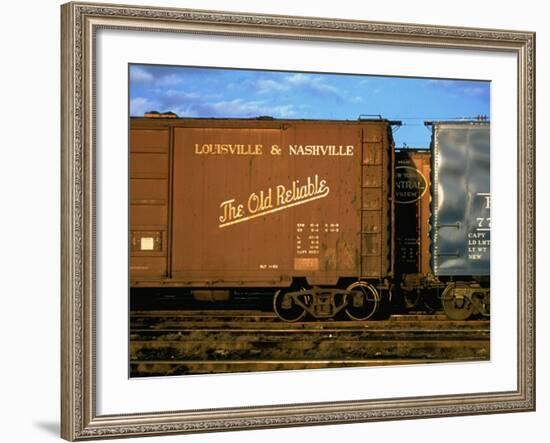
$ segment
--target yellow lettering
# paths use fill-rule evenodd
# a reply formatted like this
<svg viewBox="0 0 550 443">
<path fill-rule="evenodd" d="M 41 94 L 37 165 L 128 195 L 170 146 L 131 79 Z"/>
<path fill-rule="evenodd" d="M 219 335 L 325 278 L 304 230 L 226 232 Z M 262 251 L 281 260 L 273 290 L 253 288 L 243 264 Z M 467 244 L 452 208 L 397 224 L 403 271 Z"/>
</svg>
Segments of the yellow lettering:
<svg viewBox="0 0 550 443">
<path fill-rule="evenodd" d="M 288 187 L 284 185 L 278 185 L 274 188 L 270 188 L 253 193 L 249 195 L 246 206 L 248 213 L 244 212 L 244 205 L 235 203 L 235 199 L 226 200 L 219 205 L 222 210 L 222 214 L 219 218 L 219 228 L 224 227 L 249 220 L 257 217 L 262 216 L 328 196 L 330 189 L 325 179 L 319 179 L 317 173 L 315 176 L 306 178 L 305 183 L 300 184 L 300 180 L 294 180 Z M 275 202 L 273 202 L 273 191 L 275 191 Z"/>
</svg>

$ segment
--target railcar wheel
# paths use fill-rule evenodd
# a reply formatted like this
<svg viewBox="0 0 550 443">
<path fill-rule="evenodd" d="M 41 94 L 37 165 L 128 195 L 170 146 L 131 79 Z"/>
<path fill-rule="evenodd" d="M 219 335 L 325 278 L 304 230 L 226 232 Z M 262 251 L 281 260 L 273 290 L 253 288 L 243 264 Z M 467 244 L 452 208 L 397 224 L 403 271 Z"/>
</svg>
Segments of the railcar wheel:
<svg viewBox="0 0 550 443">
<path fill-rule="evenodd" d="M 306 310 L 297 304 L 296 303 L 294 298 L 290 296 L 288 292 L 282 290 L 278 290 L 275 294 L 273 300 L 273 307 L 276 314 L 281 320 L 288 322 L 295 322 L 300 320 L 304 318 L 306 314 Z"/>
<path fill-rule="evenodd" d="M 380 296 L 375 287 L 364 281 L 356 281 L 347 287 L 347 290 L 353 293 L 346 296 L 346 301 L 347 305 L 345 311 L 349 318 L 353 320 L 363 321 L 369 319 L 377 312 L 380 302 Z"/>
<path fill-rule="evenodd" d="M 442 293 L 442 302 L 443 308 L 447 316 L 451 319 L 460 321 L 468 319 L 474 312 L 475 308 L 469 296 L 469 288 L 460 288 L 453 284 L 449 284 Z"/>
</svg>

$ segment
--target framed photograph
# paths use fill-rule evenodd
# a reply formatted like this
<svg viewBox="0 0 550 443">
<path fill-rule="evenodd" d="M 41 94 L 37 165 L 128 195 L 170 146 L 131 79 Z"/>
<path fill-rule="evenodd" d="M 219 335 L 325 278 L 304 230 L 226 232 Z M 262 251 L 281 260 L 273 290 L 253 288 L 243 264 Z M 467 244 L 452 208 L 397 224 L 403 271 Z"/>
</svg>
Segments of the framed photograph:
<svg viewBox="0 0 550 443">
<path fill-rule="evenodd" d="M 62 5 L 62 435 L 67 440 L 152 435 L 525 411 L 535 409 L 535 102 L 535 34 L 527 32 L 83 3 Z"/>
</svg>

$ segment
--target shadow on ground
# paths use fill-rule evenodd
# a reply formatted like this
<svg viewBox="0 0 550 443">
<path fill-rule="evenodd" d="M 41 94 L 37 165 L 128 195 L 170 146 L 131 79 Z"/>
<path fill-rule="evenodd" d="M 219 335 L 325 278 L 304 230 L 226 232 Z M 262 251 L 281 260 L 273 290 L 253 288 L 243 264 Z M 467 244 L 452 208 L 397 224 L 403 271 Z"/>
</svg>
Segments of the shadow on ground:
<svg viewBox="0 0 550 443">
<path fill-rule="evenodd" d="M 37 428 L 41 429 L 47 433 L 51 435 L 59 436 L 60 434 L 60 426 L 58 422 L 35 422 L 34 424 Z"/>
</svg>

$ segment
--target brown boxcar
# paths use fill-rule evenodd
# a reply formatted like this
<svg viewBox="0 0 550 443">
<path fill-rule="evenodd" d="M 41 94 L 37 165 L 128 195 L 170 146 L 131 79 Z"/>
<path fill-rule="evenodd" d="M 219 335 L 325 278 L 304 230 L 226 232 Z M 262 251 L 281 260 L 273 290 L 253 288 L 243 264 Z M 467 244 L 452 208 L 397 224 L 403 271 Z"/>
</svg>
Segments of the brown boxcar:
<svg viewBox="0 0 550 443">
<path fill-rule="evenodd" d="M 276 288 L 275 310 L 283 319 L 296 320 L 308 312 L 316 317 L 332 317 L 344 309 L 351 318 L 369 318 L 377 309 L 381 290 L 389 288 L 388 278 L 393 274 L 393 144 L 389 121 L 315 121 L 259 119 L 204 119 L 132 118 L 130 134 L 130 179 L 131 211 L 130 215 L 131 287 L 190 287 L 196 295 L 224 293 L 233 288 Z"/>
<path fill-rule="evenodd" d="M 432 273 L 430 263 L 431 256 L 430 247 L 431 243 L 430 230 L 431 202 L 431 151 L 426 149 L 414 149 L 408 148 L 395 151 L 395 266 L 397 287 L 401 289 L 401 293 L 405 306 L 409 308 L 426 308 L 431 310 L 440 309 L 439 294 Z"/>
<path fill-rule="evenodd" d="M 429 150 L 413 149 L 402 149 L 395 152 L 395 215 L 398 222 L 395 227 L 396 253 L 396 273 L 401 275 L 414 274 L 426 275 L 430 273 L 430 186 L 431 154 Z"/>
</svg>

